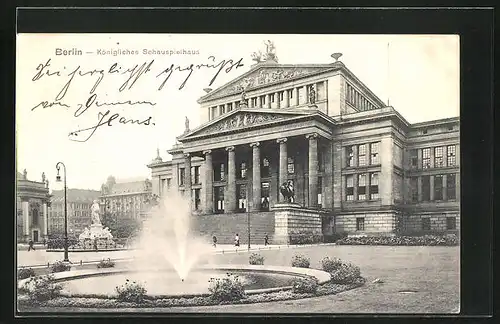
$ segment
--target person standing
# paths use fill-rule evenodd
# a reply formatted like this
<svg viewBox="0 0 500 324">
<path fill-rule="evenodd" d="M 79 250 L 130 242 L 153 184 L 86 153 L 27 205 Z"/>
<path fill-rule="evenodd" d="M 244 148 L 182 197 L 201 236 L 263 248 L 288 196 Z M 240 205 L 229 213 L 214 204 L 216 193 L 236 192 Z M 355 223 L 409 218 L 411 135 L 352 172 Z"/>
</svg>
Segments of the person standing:
<svg viewBox="0 0 500 324">
<path fill-rule="evenodd" d="M 266 232 L 264 239 L 265 246 L 266 246 L 270 243 L 268 241 L 269 237 L 268 239 L 268 235 Z"/>
<path fill-rule="evenodd" d="M 30 239 L 28 243 L 29 247 L 28 246 L 28 251 L 35 250 L 34 245 L 34 243 L 32 239 Z"/>
<path fill-rule="evenodd" d="M 240 242 L 239 235 L 238 232 L 235 237 L 235 246 L 239 247 L 240 246 Z"/>
<path fill-rule="evenodd" d="M 217 238 L 214 234 L 213 236 L 213 246 L 216 247 L 217 242 Z"/>
</svg>

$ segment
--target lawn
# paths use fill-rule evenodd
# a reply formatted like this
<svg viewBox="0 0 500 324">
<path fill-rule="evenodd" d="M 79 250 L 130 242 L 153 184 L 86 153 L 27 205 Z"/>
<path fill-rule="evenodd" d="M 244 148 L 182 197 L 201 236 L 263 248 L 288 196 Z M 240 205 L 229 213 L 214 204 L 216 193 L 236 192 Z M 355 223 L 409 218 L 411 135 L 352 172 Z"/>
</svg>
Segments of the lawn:
<svg viewBox="0 0 500 324">
<path fill-rule="evenodd" d="M 230 305 L 143 310 L 149 312 L 210 312 L 287 313 L 453 313 L 459 312 L 459 247 L 353 246 L 315 246 L 263 251 L 259 252 L 265 257 L 265 265 L 289 265 L 293 256 L 298 253 L 310 257 L 312 268 L 321 268 L 320 260 L 325 256 L 336 257 L 358 265 L 367 282 L 364 287 L 335 295 L 290 301 L 243 305 Z M 248 264 L 248 253 L 212 255 L 209 262 L 217 263 Z M 70 311 L 99 311 L 94 309 L 73 309 Z M 136 309 L 120 309 L 119 311 L 139 311 Z M 379 277 L 381 283 L 371 282 Z"/>
</svg>

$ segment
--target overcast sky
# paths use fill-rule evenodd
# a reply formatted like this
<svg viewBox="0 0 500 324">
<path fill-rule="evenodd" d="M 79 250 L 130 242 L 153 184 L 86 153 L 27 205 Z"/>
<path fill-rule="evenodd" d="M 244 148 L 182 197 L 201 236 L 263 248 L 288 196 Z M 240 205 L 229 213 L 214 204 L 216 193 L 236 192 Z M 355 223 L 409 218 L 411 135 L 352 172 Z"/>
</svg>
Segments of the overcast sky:
<svg viewBox="0 0 500 324">
<path fill-rule="evenodd" d="M 57 161 L 64 161 L 68 170 L 67 179 L 69 188 L 98 189 L 110 174 L 118 178 L 150 178 L 150 171 L 146 166 L 156 155 L 157 146 L 164 161 L 171 158 L 166 152 L 184 130 L 184 116 L 188 116 L 192 130 L 199 125 L 199 107 L 196 101 L 202 95 L 218 69 L 195 69 L 180 91 L 179 88 L 187 76 L 187 71 L 174 71 L 162 89 L 157 90 L 167 74 L 156 75 L 173 64 L 183 68 L 193 64 L 210 64 L 209 56 L 215 56 L 215 62 L 242 59 L 244 66 L 227 72 L 221 71 L 210 87 L 214 89 L 248 71 L 253 63 L 250 56 L 252 52 L 265 49 L 263 41 L 269 39 L 274 42 L 279 62 L 285 64 L 332 63 L 331 53 L 344 53 L 340 60 L 385 103 L 390 97 L 390 104 L 411 123 L 443 118 L 459 116 L 459 36 L 332 35 L 270 35 L 112 34 L 93 35 L 89 34 L 20 34 L 17 41 L 16 129 L 17 141 L 17 170 L 27 169 L 29 180 L 41 180 L 42 171 L 46 174 L 52 189 L 60 189 L 55 181 Z M 52 103 L 70 78 L 69 74 L 79 66 L 82 73 L 96 69 L 108 71 L 113 64 L 118 63 L 113 70 L 125 71 L 134 67 L 149 63 L 154 59 L 149 71 L 140 76 L 131 89 L 118 90 L 130 74 L 106 73 L 94 92 L 98 102 L 148 101 L 155 104 L 100 106 L 92 105 L 78 117 L 74 117 L 80 103 L 84 106 L 99 75 L 75 75 L 60 103 L 65 105 L 32 108 L 44 101 Z M 97 125 L 99 112 L 105 113 L 109 108 L 110 112 L 103 122 L 116 112 L 120 116 L 100 128 L 85 142 L 71 141 L 68 133 Z M 33 82 L 38 66 L 50 60 L 50 74 L 60 70 L 60 75 L 44 76 Z M 190 51 L 196 54 L 153 55 L 143 54 L 143 49 Z M 117 49 L 138 50 L 139 55 L 98 55 L 98 49 L 105 50 Z M 152 115 L 150 125 L 123 125 L 119 123 L 120 117 L 144 121 Z M 55 55 L 57 48 L 82 50 L 82 56 Z M 90 135 L 88 131 L 71 138 L 82 140 Z"/>
</svg>

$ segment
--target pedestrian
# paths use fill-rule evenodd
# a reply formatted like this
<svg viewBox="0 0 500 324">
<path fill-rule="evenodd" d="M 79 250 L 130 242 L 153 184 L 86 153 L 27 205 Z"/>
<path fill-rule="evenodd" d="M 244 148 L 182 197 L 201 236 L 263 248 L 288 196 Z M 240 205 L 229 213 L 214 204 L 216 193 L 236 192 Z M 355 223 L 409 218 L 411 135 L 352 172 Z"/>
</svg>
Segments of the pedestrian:
<svg viewBox="0 0 500 324">
<path fill-rule="evenodd" d="M 269 243 L 268 240 L 269 240 L 268 235 L 266 232 L 264 239 L 264 243 L 266 247 Z"/>
<path fill-rule="evenodd" d="M 235 237 L 235 246 L 239 247 L 240 246 L 240 242 L 239 235 L 238 232 Z"/>
<path fill-rule="evenodd" d="M 217 238 L 214 234 L 212 240 L 213 238 L 213 246 L 216 247 L 217 242 Z"/>
<path fill-rule="evenodd" d="M 35 250 L 34 245 L 34 244 L 33 240 L 30 239 L 28 243 L 29 247 L 28 246 L 28 251 L 33 250 Z"/>
</svg>

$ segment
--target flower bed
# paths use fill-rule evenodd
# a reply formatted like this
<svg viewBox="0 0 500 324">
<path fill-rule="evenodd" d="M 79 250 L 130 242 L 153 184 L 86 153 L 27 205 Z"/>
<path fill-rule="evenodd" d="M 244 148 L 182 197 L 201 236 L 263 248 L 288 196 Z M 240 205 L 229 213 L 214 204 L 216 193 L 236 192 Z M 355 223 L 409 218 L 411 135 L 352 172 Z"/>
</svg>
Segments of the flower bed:
<svg viewBox="0 0 500 324">
<path fill-rule="evenodd" d="M 448 235 L 442 235 L 406 236 L 376 236 L 354 237 L 346 237 L 336 241 L 336 245 L 378 245 L 401 246 L 457 246 L 460 242 L 458 237 L 454 234 L 450 234 Z"/>
</svg>

